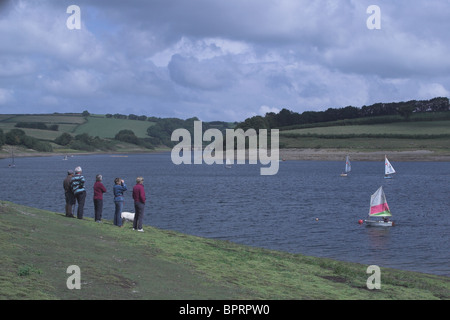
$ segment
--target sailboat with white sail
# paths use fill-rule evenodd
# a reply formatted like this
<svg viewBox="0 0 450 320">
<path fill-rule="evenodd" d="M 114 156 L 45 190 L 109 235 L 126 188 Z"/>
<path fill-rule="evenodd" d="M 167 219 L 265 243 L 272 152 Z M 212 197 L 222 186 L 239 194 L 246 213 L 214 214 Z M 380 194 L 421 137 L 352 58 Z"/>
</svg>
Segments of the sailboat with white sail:
<svg viewBox="0 0 450 320">
<path fill-rule="evenodd" d="M 11 163 L 7 166 L 10 168 L 14 168 L 16 167 L 15 163 L 14 152 L 15 151 L 11 150 Z"/>
<path fill-rule="evenodd" d="M 386 155 L 385 156 L 385 174 L 384 178 L 386 179 L 390 179 L 393 178 L 393 174 L 396 172 L 392 165 L 389 161 Z"/>
<path fill-rule="evenodd" d="M 389 220 L 392 215 L 386 200 L 385 194 L 382 186 L 375 192 L 375 193 L 371 195 L 369 216 L 369 220 L 364 220 L 367 226 L 391 227 L 394 225 L 394 222 Z M 372 218 L 382 218 L 375 220 Z"/>
<path fill-rule="evenodd" d="M 345 165 L 345 169 L 344 173 L 341 173 L 341 177 L 347 177 L 349 172 L 351 171 L 351 165 L 348 154 L 346 157 Z"/>
<path fill-rule="evenodd" d="M 226 159 L 225 168 L 230 169 L 231 169 L 232 165 L 232 163 L 231 159 L 228 158 Z"/>
</svg>

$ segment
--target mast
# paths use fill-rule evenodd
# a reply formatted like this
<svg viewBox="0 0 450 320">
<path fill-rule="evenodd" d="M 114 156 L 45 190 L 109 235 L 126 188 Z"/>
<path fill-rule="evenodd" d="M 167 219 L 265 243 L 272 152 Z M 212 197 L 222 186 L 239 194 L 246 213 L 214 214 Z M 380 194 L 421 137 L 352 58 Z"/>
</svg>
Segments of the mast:
<svg viewBox="0 0 450 320">
<path fill-rule="evenodd" d="M 11 164 L 10 162 L 9 167 L 15 167 L 15 162 L 13 149 L 11 149 Z"/>
</svg>

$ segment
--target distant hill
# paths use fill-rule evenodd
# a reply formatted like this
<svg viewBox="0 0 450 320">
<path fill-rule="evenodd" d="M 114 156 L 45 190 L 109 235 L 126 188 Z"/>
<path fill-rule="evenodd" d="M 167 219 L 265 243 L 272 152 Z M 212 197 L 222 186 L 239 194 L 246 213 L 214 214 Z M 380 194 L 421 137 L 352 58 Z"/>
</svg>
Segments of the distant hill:
<svg viewBox="0 0 450 320">
<path fill-rule="evenodd" d="M 169 148 L 174 144 L 170 140 L 172 131 L 177 128 L 184 128 L 191 129 L 193 121 L 199 119 L 193 118 L 184 120 L 175 118 L 161 118 L 131 115 L 111 114 L 106 115 L 94 114 L 85 111 L 81 113 L 26 114 L 0 114 L 0 146 L 5 143 L 39 151 L 50 151 L 67 153 L 80 151 L 114 151 L 129 152 L 144 151 L 157 148 Z M 236 124 L 222 121 L 204 122 L 204 130 L 215 127 L 222 131 L 228 128 L 233 128 Z M 36 149 L 32 144 L 25 142 L 30 140 L 45 145 L 45 148 Z M 127 130 L 128 138 L 124 139 L 123 131 Z"/>
<path fill-rule="evenodd" d="M 307 111 L 300 114 L 283 108 L 279 113 L 268 113 L 264 116 L 256 116 L 246 119 L 236 126 L 245 130 L 249 128 L 260 129 L 280 129 L 280 148 L 313 149 L 336 149 L 358 151 L 371 151 L 390 150 L 395 151 L 426 150 L 444 153 L 448 153 L 450 149 L 450 109 L 449 98 L 439 97 L 428 100 L 419 101 L 413 100 L 405 102 L 389 103 L 379 103 L 359 108 L 351 106 L 336 109 L 330 108 L 324 111 Z"/>
<path fill-rule="evenodd" d="M 445 97 L 439 97 L 428 100 L 387 103 L 378 103 L 360 108 L 349 106 L 342 108 L 330 108 L 324 111 L 306 111 L 300 114 L 283 108 L 279 113 L 268 113 L 264 116 L 255 116 L 238 123 L 234 123 L 219 121 L 203 122 L 203 129 L 216 128 L 223 132 L 227 129 L 272 129 L 276 128 L 280 130 L 280 148 L 333 148 L 353 150 L 419 150 L 448 151 L 450 147 L 450 108 L 449 99 Z M 0 114 L 0 147 L 5 144 L 19 147 L 23 149 L 44 152 L 72 153 L 82 151 L 141 152 L 156 149 L 169 149 L 178 142 L 171 141 L 171 134 L 175 129 L 184 128 L 192 132 L 194 121 L 199 119 L 195 117 L 189 119 L 165 118 L 117 114 L 93 114 L 86 111 L 82 113 L 21 114 Z"/>
</svg>

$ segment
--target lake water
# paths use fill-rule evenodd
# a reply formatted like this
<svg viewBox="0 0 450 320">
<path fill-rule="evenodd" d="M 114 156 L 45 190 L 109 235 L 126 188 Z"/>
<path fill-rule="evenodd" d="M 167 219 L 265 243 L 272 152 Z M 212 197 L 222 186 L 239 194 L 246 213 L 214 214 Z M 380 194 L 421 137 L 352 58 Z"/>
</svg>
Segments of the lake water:
<svg viewBox="0 0 450 320">
<path fill-rule="evenodd" d="M 93 217 L 93 186 L 96 174 L 101 173 L 108 192 L 104 197 L 103 219 L 112 220 L 114 211 L 112 195 L 113 180 L 117 177 L 124 179 L 128 187 L 124 210 L 134 212 L 131 191 L 137 176 L 143 176 L 147 195 L 150 201 L 146 206 L 144 223 L 163 229 L 174 230 L 189 234 L 288 252 L 401 269 L 450 276 L 450 253 L 449 248 L 450 228 L 450 162 L 393 162 L 397 173 L 394 179 L 384 179 L 384 162 L 352 162 L 352 171 L 348 178 L 339 177 L 344 168 L 344 161 L 282 161 L 277 175 L 271 176 L 260 176 L 260 165 L 234 165 L 230 170 L 221 165 L 173 165 L 169 153 L 161 154 L 117 156 L 103 155 L 75 156 L 64 162 L 61 156 L 34 158 L 16 158 L 16 169 L 8 168 L 9 159 L 0 160 L 1 199 L 39 208 L 63 213 L 65 204 L 62 183 L 67 171 L 79 165 L 83 168 L 88 193 L 85 208 L 85 216 Z M 370 196 L 383 185 L 396 227 L 383 229 L 363 226 L 356 223 L 368 215 Z"/>
</svg>

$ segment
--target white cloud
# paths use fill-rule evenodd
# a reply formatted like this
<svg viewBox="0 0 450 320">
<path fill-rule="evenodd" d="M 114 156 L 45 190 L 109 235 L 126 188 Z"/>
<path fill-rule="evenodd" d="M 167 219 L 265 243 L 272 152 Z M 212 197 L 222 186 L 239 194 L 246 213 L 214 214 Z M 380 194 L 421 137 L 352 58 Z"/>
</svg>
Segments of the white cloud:
<svg viewBox="0 0 450 320">
<path fill-rule="evenodd" d="M 13 100 L 14 91 L 8 89 L 0 88 L 0 105 L 4 105 Z M 7 111 L 6 113 L 8 113 Z M 11 113 L 10 111 L 9 113 Z"/>
<path fill-rule="evenodd" d="M 263 116 L 267 113 L 271 113 L 271 112 L 275 113 L 279 113 L 280 111 L 280 109 L 279 108 L 271 107 L 264 105 L 262 105 L 259 109 L 259 114 Z"/>
<path fill-rule="evenodd" d="M 438 83 L 430 83 L 428 84 L 424 84 L 420 85 L 419 92 L 419 96 L 423 99 L 430 99 L 436 97 L 447 97 L 449 96 L 449 92 L 442 84 Z"/>
<path fill-rule="evenodd" d="M 46 79 L 45 78 L 43 86 L 50 92 L 54 94 L 61 95 L 76 97 L 88 95 L 93 95 L 100 92 L 99 91 L 101 81 L 95 73 L 80 69 L 75 69 L 60 73 L 58 78 Z"/>
<path fill-rule="evenodd" d="M 151 61 L 158 67 L 166 67 L 169 63 L 174 55 L 178 54 L 182 56 L 191 57 L 201 60 L 206 60 L 221 56 L 245 54 L 250 53 L 251 49 L 248 44 L 238 41 L 232 41 L 220 38 L 207 38 L 194 41 L 184 36 L 178 41 L 178 42 L 162 51 L 157 52 L 147 59 Z"/>
</svg>

